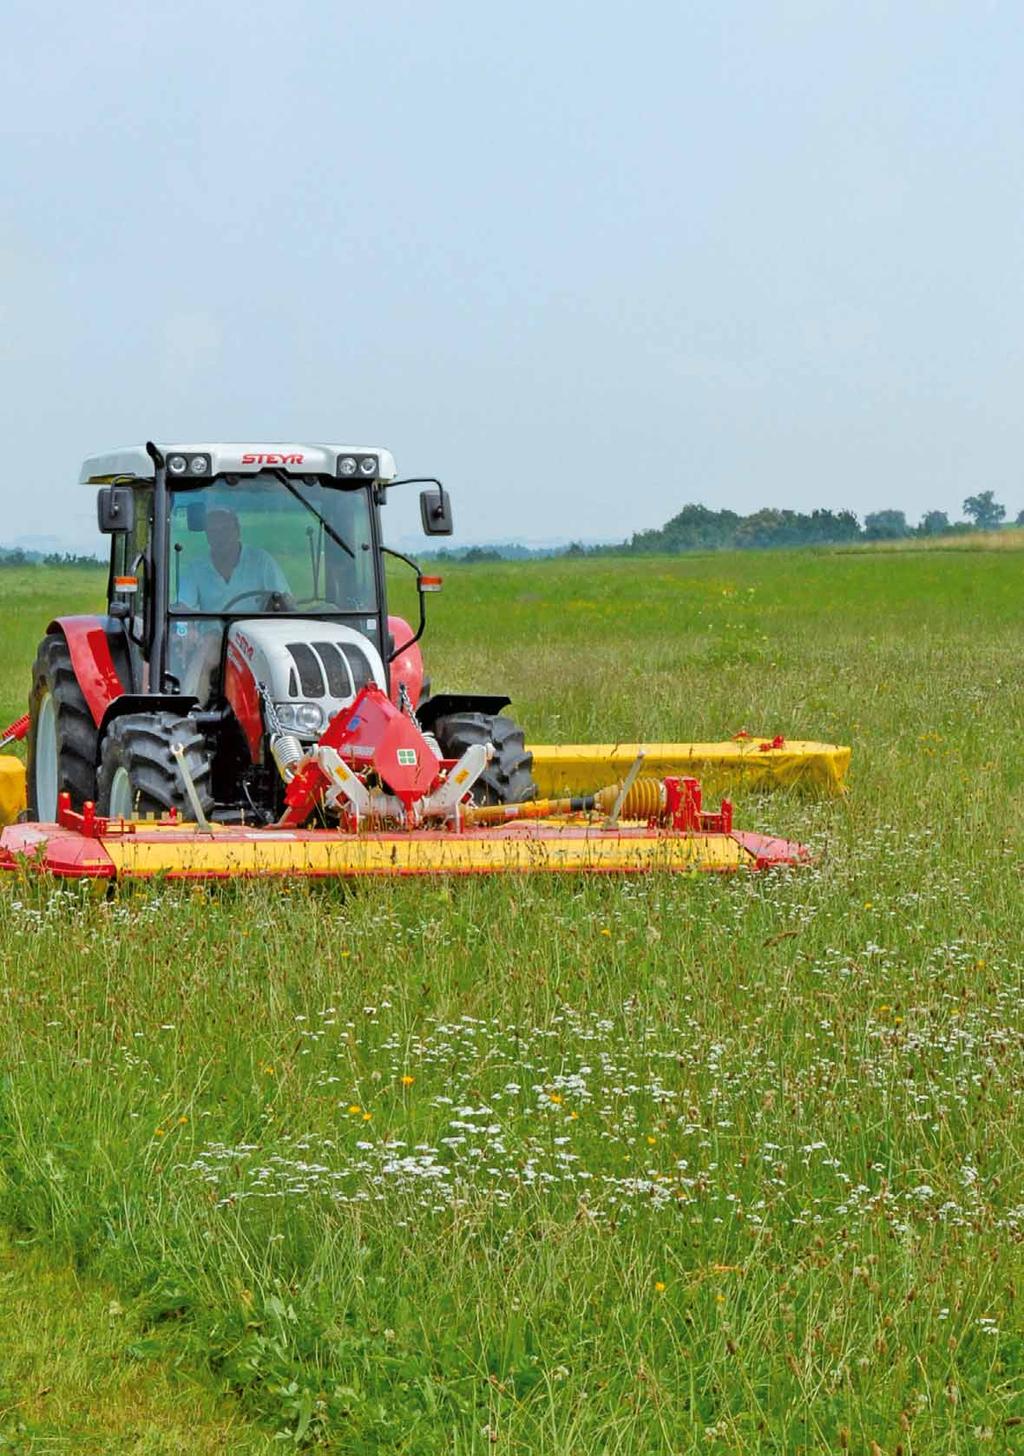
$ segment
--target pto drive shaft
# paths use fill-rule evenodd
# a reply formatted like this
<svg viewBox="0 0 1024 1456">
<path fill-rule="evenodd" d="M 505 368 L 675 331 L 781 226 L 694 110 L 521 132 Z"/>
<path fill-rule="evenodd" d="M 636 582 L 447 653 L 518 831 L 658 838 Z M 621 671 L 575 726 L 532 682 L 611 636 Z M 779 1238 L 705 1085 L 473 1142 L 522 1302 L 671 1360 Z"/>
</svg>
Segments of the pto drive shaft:
<svg viewBox="0 0 1024 1456">
<path fill-rule="evenodd" d="M 468 807 L 464 812 L 464 821 L 467 827 L 481 827 L 518 820 L 545 819 L 592 813 L 611 814 L 623 786 L 616 782 L 590 795 L 528 801 L 523 803 L 474 807 Z M 659 817 L 666 807 L 666 792 L 663 782 L 653 777 L 641 777 L 629 788 L 618 812 L 618 818 L 645 821 Z"/>
</svg>

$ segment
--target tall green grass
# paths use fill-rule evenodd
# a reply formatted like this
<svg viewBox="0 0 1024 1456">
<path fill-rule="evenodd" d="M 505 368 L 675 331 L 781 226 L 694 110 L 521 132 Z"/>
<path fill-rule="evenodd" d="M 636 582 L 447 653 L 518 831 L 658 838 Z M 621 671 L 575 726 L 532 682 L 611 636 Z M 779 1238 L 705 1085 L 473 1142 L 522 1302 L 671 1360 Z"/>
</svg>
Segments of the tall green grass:
<svg viewBox="0 0 1024 1456">
<path fill-rule="evenodd" d="M 433 613 L 427 651 L 435 686 L 508 691 L 533 739 L 714 737 L 740 729 L 853 742 L 852 792 L 843 803 L 748 796 L 736 805 L 739 823 L 805 839 L 819 856 L 812 870 L 768 877 L 142 888 L 103 895 L 24 877 L 0 885 L 5 1074 L 0 1097 L 0 1215 L 12 1231 L 113 1286 L 136 1317 L 285 1441 L 351 1451 L 665 1452 L 1024 1450 L 1024 1353 L 1017 1302 L 1022 1285 L 1024 1036 L 1020 897 L 1022 596 L 1012 555 L 759 556 L 454 567 Z M 11 717 L 20 706 L 36 634 L 64 587 L 55 574 L 52 599 L 23 597 L 4 665 Z"/>
</svg>

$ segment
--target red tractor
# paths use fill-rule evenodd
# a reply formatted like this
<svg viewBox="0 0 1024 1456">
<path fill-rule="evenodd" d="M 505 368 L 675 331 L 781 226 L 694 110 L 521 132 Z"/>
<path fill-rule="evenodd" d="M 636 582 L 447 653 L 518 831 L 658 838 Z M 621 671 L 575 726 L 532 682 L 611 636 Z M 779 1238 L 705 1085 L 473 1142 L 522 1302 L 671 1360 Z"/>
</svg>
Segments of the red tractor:
<svg viewBox="0 0 1024 1456">
<path fill-rule="evenodd" d="M 273 824 L 286 812 L 285 793 L 294 771 L 334 718 L 371 685 L 416 726 L 439 761 L 460 761 L 473 746 L 486 746 L 472 794 L 477 804 L 513 804 L 533 798 L 536 791 L 522 731 L 504 712 L 508 697 L 428 692 L 419 645 L 425 624 L 425 594 L 440 587 L 407 557 L 383 545 L 380 514 L 389 490 L 404 483 L 425 485 L 420 497 L 423 530 L 429 537 L 452 533 L 450 498 L 437 480 L 398 481 L 391 453 L 381 449 L 332 445 L 148 444 L 90 458 L 82 467 L 81 482 L 99 487 L 98 528 L 112 539 L 106 615 L 57 618 L 49 624 L 34 666 L 28 740 L 28 801 L 32 819 L 53 822 L 65 791 L 75 810 L 92 800 L 101 815 L 124 819 L 173 811 L 224 823 Z M 420 615 L 416 629 L 388 613 L 385 573 L 387 555 L 416 572 Z"/>
</svg>

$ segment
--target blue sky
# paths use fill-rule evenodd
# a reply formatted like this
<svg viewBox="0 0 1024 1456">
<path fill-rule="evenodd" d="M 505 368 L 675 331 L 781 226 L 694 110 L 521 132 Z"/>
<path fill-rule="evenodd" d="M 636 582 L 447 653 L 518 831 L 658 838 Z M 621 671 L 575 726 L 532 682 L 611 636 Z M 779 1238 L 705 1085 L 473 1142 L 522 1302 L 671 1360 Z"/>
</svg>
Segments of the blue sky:
<svg viewBox="0 0 1024 1456">
<path fill-rule="evenodd" d="M 1014 515 L 1024 506 L 1023 28 L 1012 4 L 797 0 L 637 5 L 326 4 L 31 4 L 8 0 L 0 75 L 0 421 L 9 458 L 0 541 L 35 532 L 92 541 L 93 499 L 75 481 L 82 456 L 135 439 L 358 440 L 390 446 L 405 473 L 443 475 L 455 499 L 459 540 L 617 538 L 663 521 L 689 499 L 747 512 L 762 505 L 958 510 L 965 495 L 991 487 Z M 414 531 L 415 500 L 389 508 L 393 536 Z"/>
</svg>

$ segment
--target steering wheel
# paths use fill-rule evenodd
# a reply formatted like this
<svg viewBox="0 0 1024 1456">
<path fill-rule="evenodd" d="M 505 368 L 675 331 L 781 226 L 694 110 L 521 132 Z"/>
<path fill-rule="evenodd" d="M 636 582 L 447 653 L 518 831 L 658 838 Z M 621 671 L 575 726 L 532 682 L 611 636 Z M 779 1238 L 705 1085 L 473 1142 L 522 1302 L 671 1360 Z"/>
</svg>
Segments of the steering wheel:
<svg viewBox="0 0 1024 1456">
<path fill-rule="evenodd" d="M 262 597 L 263 601 L 260 610 L 265 611 L 283 612 L 292 610 L 295 604 L 294 600 L 289 593 L 261 588 L 247 590 L 237 594 L 221 607 L 221 612 L 227 612 L 237 603 L 248 597 Z"/>
</svg>

